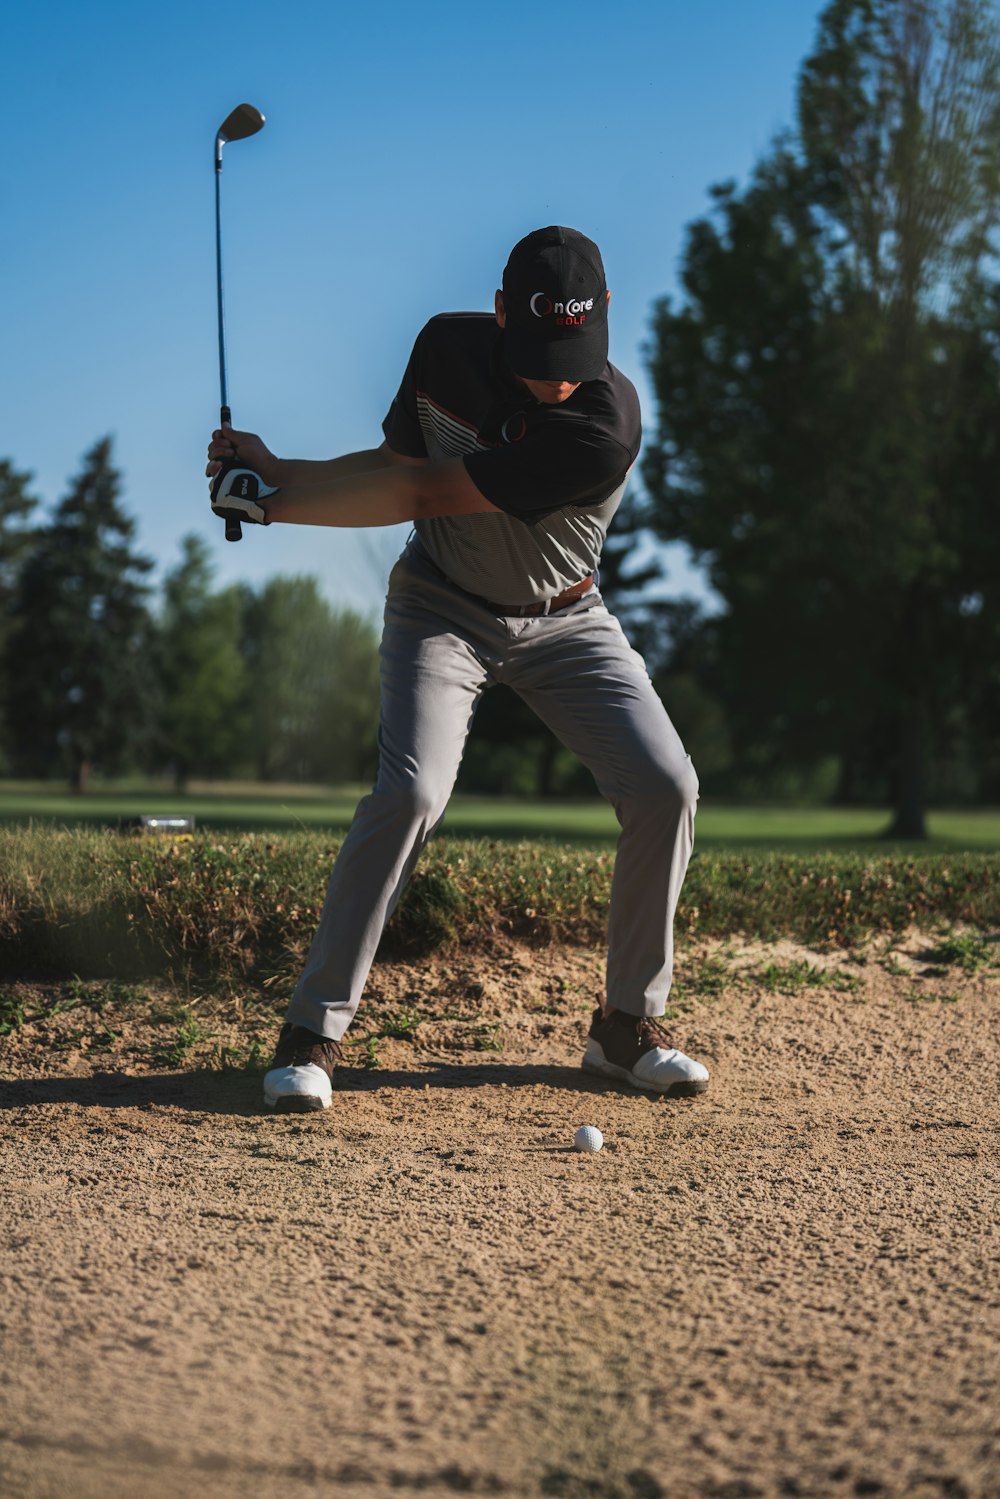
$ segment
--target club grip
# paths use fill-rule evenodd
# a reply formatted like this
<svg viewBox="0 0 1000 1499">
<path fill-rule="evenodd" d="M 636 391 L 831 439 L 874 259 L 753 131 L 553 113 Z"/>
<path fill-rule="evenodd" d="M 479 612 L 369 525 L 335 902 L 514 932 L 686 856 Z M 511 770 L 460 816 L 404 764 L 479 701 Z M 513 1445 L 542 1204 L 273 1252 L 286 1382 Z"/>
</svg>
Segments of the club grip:
<svg viewBox="0 0 1000 1499">
<path fill-rule="evenodd" d="M 230 542 L 239 542 L 242 538 L 242 528 L 239 520 L 228 516 L 225 521 L 225 539 Z M 220 426 L 232 425 L 231 410 L 227 404 L 222 404 L 220 412 Z M 236 466 L 232 463 L 224 464 L 223 473 L 230 467 Z"/>
</svg>

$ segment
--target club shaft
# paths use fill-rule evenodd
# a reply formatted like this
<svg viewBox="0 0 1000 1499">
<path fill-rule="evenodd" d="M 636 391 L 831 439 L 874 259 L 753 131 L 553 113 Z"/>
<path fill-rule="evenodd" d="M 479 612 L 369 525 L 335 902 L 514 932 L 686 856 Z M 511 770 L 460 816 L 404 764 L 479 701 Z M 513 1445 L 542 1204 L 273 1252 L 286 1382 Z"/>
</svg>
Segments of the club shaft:
<svg viewBox="0 0 1000 1499">
<path fill-rule="evenodd" d="M 215 174 L 217 301 L 220 380 L 220 425 L 231 424 L 231 413 L 228 402 L 225 338 L 223 281 L 221 235 L 221 151 L 216 157 Z M 240 521 L 226 518 L 225 533 L 227 541 L 240 541 L 242 534 Z"/>
<path fill-rule="evenodd" d="M 220 406 L 228 409 L 224 308 L 224 298 L 221 232 L 221 160 L 216 164 L 215 177 L 216 245 L 218 332 L 220 379 Z"/>
</svg>

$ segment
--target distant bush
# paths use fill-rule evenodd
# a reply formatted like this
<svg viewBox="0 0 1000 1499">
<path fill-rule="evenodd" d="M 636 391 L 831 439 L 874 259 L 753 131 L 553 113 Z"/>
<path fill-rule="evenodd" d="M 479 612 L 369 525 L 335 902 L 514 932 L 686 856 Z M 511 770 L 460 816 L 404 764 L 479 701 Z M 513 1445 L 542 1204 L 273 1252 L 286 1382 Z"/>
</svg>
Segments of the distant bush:
<svg viewBox="0 0 1000 1499">
<path fill-rule="evenodd" d="M 208 833 L 180 843 L 83 830 L 0 829 L 0 973 L 9 978 L 28 974 L 145 975 L 173 970 L 225 978 L 283 973 L 299 965 L 315 927 L 339 840 L 320 833 L 218 837 Z M 961 922 L 983 930 L 1000 926 L 1000 862 L 992 855 L 887 856 L 727 854 L 701 855 L 692 862 L 677 919 L 679 939 L 745 934 L 767 940 L 787 936 L 822 946 L 849 946 L 874 933 Z M 499 936 L 590 945 L 604 941 L 614 855 L 560 846 L 441 839 L 431 843 L 383 939 L 382 955 L 424 953 L 447 946 L 484 947 Z"/>
</svg>

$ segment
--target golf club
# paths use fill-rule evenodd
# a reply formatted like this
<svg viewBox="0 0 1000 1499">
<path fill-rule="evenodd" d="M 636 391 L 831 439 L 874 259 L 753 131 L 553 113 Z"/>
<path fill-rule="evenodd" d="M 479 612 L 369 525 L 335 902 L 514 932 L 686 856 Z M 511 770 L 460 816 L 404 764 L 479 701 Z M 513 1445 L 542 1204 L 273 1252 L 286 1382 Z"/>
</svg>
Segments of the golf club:
<svg viewBox="0 0 1000 1499">
<path fill-rule="evenodd" d="M 265 124 L 265 117 L 258 109 L 248 103 L 241 103 L 227 116 L 216 134 L 214 160 L 215 178 L 216 250 L 218 327 L 221 402 L 220 424 L 231 424 L 231 412 L 228 404 L 221 237 L 221 199 L 220 188 L 223 145 L 228 142 L 245 138 L 257 133 Z M 225 533 L 227 541 L 240 541 L 242 534 L 240 521 L 227 517 L 225 524 Z"/>
</svg>

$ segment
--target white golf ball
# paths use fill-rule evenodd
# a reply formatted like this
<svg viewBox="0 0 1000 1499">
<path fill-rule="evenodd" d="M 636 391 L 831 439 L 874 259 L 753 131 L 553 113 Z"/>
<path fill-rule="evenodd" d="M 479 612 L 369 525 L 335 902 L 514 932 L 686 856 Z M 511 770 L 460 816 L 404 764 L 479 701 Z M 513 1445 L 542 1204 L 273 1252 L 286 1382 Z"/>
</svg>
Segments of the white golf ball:
<svg viewBox="0 0 1000 1499">
<path fill-rule="evenodd" d="M 600 1130 L 593 1126 L 583 1125 L 577 1131 L 574 1138 L 574 1144 L 577 1151 L 590 1153 L 600 1151 L 605 1141 Z"/>
</svg>

